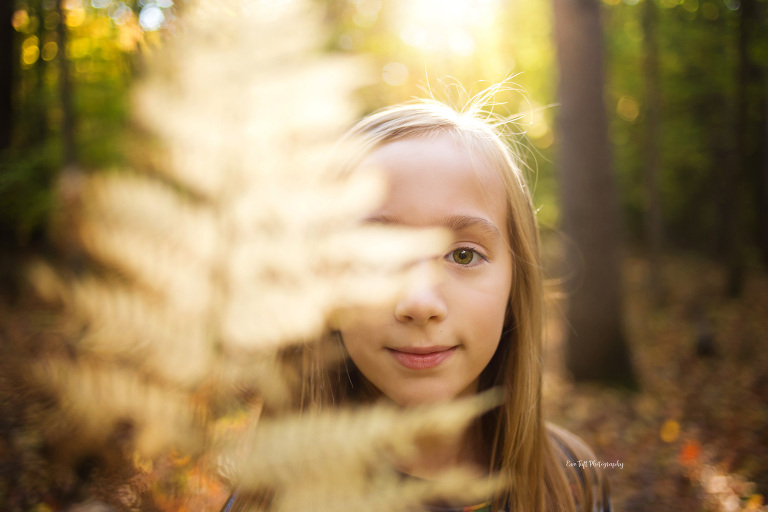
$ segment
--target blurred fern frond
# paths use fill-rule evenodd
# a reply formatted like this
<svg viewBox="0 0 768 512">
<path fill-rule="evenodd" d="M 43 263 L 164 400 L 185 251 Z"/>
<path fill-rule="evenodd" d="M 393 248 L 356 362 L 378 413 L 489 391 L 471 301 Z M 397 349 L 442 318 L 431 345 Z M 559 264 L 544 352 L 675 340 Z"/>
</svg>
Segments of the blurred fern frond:
<svg viewBox="0 0 768 512">
<path fill-rule="evenodd" d="M 313 346 L 330 327 L 335 314 L 351 314 L 352 308 L 390 301 L 403 285 L 409 262 L 437 253 L 448 243 L 444 232 L 366 226 L 359 223 L 382 199 L 385 185 L 375 173 L 361 171 L 344 178 L 324 165 L 335 141 L 356 113 L 350 92 L 368 79 L 359 60 L 321 54 L 321 13 L 307 2 L 229 1 L 188 3 L 164 46 L 149 58 L 146 77 L 134 92 L 138 120 L 159 139 L 160 151 L 151 170 L 139 168 L 92 175 L 85 180 L 73 230 L 95 265 L 69 284 L 39 266 L 33 274 L 44 296 L 60 296 L 82 332 L 63 354 L 36 362 L 34 374 L 46 390 L 58 396 L 65 419 L 79 428 L 80 436 L 108 443 L 113 430 L 129 424 L 126 460 L 143 461 L 176 450 L 207 460 L 236 461 L 238 483 L 246 488 L 279 488 L 277 510 L 393 509 L 404 510 L 440 496 L 487 496 L 497 483 L 485 480 L 469 484 L 466 472 L 448 474 L 439 482 L 403 481 L 391 467 L 395 457 L 409 457 L 419 436 L 454 433 L 495 402 L 490 397 L 410 411 L 384 407 L 253 421 L 262 405 L 279 411 L 295 401 L 296 372 L 280 354 L 290 345 Z M 245 427 L 225 431 L 239 440 L 235 451 L 222 439 L 221 422 L 243 413 L 249 403 L 253 411 Z M 139 494 L 153 488 L 144 478 L 141 489 L 123 493 L 135 508 Z M 153 464 L 141 461 L 136 470 L 152 473 Z"/>
<path fill-rule="evenodd" d="M 500 398 L 496 393 L 485 394 L 461 401 L 405 410 L 389 405 L 379 405 L 350 409 L 334 410 L 312 415 L 301 415 L 264 420 L 253 430 L 230 456 L 238 460 L 241 473 L 239 480 L 243 489 L 276 489 L 276 511 L 359 509 L 388 511 L 393 510 L 419 510 L 425 502 L 454 499 L 483 501 L 500 489 L 502 482 L 496 479 L 481 478 L 472 471 L 463 469 L 443 471 L 435 481 L 406 478 L 395 470 L 399 462 L 411 460 L 418 451 L 418 441 L 428 437 L 459 434 L 478 415 L 499 404 Z"/>
</svg>

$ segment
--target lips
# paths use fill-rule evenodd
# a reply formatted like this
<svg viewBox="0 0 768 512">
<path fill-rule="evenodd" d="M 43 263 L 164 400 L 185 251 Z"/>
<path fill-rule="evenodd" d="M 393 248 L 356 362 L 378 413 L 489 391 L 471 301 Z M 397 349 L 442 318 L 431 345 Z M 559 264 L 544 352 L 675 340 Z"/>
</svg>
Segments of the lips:
<svg viewBox="0 0 768 512">
<path fill-rule="evenodd" d="M 458 346 L 431 346 L 429 347 L 406 347 L 394 349 L 388 348 L 389 353 L 402 365 L 407 368 L 417 370 L 422 370 L 436 367 L 452 356 Z"/>
</svg>

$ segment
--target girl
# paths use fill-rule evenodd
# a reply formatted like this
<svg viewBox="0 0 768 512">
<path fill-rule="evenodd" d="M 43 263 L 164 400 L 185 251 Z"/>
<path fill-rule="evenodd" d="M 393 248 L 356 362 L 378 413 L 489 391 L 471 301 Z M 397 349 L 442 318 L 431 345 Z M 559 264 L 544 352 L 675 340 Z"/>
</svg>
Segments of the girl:
<svg viewBox="0 0 768 512">
<path fill-rule="evenodd" d="M 323 368 L 305 377 L 310 385 L 307 400 L 315 404 L 367 402 L 385 398 L 405 407 L 467 396 L 495 387 L 503 389 L 504 404 L 483 416 L 457 438 L 424 440 L 416 457 L 400 470 L 408 476 L 427 479 L 444 469 L 460 465 L 474 467 L 486 474 L 500 474 L 508 484 L 507 491 L 482 504 L 462 504 L 437 510 L 540 511 L 611 511 L 606 483 L 597 471 L 577 463 L 595 459 L 590 450 L 575 436 L 543 421 L 541 410 L 541 340 L 543 296 L 537 225 L 531 199 L 517 160 L 498 129 L 476 105 L 459 112 L 437 102 L 423 101 L 384 109 L 358 122 L 344 138 L 361 151 L 345 165 L 348 172 L 372 166 L 384 172 L 389 188 L 384 202 L 366 221 L 420 228 L 444 227 L 452 231 L 454 243 L 440 256 L 419 261 L 410 266 L 414 278 L 391 308 L 368 311 L 362 320 L 341 326 L 337 334 L 348 356 L 342 379 Z M 231 499 L 224 510 L 238 510 L 247 500 L 242 497 Z"/>
</svg>

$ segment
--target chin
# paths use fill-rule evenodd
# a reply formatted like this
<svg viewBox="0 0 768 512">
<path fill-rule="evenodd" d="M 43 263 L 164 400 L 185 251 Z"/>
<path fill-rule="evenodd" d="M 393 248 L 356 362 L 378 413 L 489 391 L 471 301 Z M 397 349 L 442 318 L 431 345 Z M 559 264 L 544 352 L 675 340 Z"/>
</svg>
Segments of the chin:
<svg viewBox="0 0 768 512">
<path fill-rule="evenodd" d="M 449 401 L 457 397 L 458 393 L 448 390 L 421 390 L 408 393 L 403 393 L 401 389 L 400 392 L 392 393 L 385 393 L 393 402 L 403 407 L 409 407 L 434 404 Z"/>
</svg>

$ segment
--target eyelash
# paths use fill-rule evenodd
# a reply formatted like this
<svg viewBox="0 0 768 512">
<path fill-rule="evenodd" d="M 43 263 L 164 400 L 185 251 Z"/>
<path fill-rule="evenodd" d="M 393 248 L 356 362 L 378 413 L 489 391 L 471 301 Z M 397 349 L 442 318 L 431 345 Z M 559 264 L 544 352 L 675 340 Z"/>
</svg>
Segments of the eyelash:
<svg viewBox="0 0 768 512">
<path fill-rule="evenodd" d="M 474 267 L 484 262 L 489 262 L 488 258 L 477 250 L 471 247 L 459 247 L 454 249 L 445 255 L 445 259 L 451 263 L 453 263 L 461 267 L 470 268 Z M 471 252 L 473 256 L 471 261 L 466 264 L 462 264 L 455 260 L 454 255 L 458 252 L 462 251 Z M 475 261 L 476 257 L 479 257 L 481 261 Z"/>
</svg>

